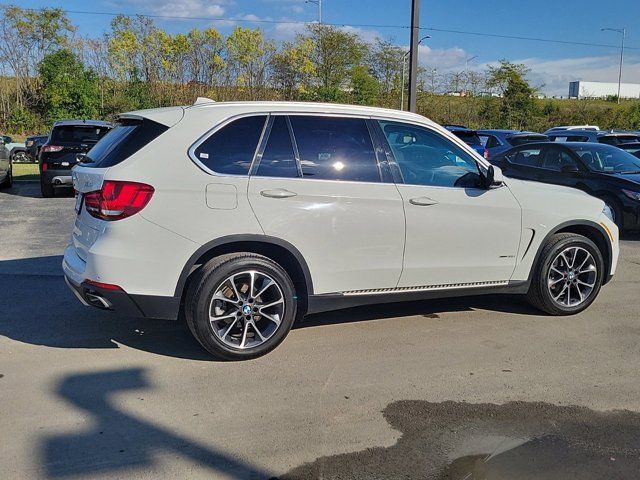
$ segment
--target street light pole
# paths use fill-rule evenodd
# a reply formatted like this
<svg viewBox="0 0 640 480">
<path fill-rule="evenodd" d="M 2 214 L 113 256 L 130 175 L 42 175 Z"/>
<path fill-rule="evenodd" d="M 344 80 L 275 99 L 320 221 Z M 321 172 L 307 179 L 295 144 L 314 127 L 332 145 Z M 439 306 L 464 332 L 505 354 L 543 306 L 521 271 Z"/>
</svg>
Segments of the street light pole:
<svg viewBox="0 0 640 480">
<path fill-rule="evenodd" d="M 401 91 L 401 95 L 400 110 L 403 111 L 404 109 L 404 101 L 405 81 L 406 61 L 408 56 L 411 52 L 411 49 L 403 54 L 402 66 L 402 70 Z M 418 42 L 418 46 L 425 40 L 431 38 L 429 35 L 422 37 Z"/>
<path fill-rule="evenodd" d="M 417 80 L 418 57 L 419 35 L 419 12 L 420 0 L 412 0 L 411 34 L 410 51 L 409 76 L 409 88 L 408 97 L 409 111 L 416 112 Z"/>
<path fill-rule="evenodd" d="M 617 103 L 620 104 L 621 88 L 621 84 L 623 64 L 624 54 L 624 49 L 626 34 L 626 28 L 619 29 L 613 28 L 602 28 L 601 31 L 611 31 L 622 34 L 621 45 L 620 56 L 619 69 L 618 86 Z"/>
<path fill-rule="evenodd" d="M 318 23 L 322 24 L 322 0 L 305 0 L 305 3 L 309 3 L 314 4 L 318 6 Z"/>
</svg>

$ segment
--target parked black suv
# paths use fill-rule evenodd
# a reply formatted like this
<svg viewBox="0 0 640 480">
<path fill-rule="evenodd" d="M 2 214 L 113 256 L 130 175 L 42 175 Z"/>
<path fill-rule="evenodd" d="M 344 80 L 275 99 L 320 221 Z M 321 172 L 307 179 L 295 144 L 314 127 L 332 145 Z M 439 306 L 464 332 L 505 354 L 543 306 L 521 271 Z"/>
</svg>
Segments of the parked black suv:
<svg viewBox="0 0 640 480">
<path fill-rule="evenodd" d="M 41 147 L 39 156 L 40 170 L 41 192 L 43 197 L 51 197 L 54 193 L 54 187 L 67 186 L 72 186 L 71 173 L 71 168 L 78 163 L 78 155 L 87 153 L 114 125 L 107 122 L 92 120 L 62 120 L 54 123 L 53 128 L 46 143 Z"/>
<path fill-rule="evenodd" d="M 590 142 L 546 142 L 527 144 L 513 148 L 489 160 L 492 163 L 500 167 L 505 175 L 509 177 L 554 184 L 577 188 L 603 200 L 612 211 L 614 220 L 621 230 L 640 230 L 640 159 L 622 149 L 609 145 Z"/>
</svg>

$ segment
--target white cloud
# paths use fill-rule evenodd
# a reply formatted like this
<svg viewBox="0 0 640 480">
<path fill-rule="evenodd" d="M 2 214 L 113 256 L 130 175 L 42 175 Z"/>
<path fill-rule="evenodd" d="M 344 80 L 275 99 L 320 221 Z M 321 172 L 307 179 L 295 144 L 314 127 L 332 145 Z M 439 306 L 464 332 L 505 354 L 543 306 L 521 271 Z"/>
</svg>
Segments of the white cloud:
<svg viewBox="0 0 640 480">
<path fill-rule="evenodd" d="M 228 2 L 224 0 L 213 2 L 206 0 L 181 0 L 177 1 L 171 0 L 113 0 L 109 3 L 116 7 L 121 7 L 125 6 L 138 8 L 144 13 L 182 18 L 193 17 L 219 17 L 225 14 L 226 11 L 224 7 Z"/>
<path fill-rule="evenodd" d="M 617 82 L 619 65 L 619 55 L 614 55 L 566 58 L 550 60 L 538 58 L 528 58 L 513 60 L 513 63 L 523 63 L 530 69 L 529 80 L 534 86 L 541 87 L 541 91 L 546 94 L 564 96 L 568 95 L 569 82 L 579 80 L 590 81 Z M 640 79 L 640 57 L 628 55 L 625 59 L 622 82 L 637 83 Z"/>
</svg>

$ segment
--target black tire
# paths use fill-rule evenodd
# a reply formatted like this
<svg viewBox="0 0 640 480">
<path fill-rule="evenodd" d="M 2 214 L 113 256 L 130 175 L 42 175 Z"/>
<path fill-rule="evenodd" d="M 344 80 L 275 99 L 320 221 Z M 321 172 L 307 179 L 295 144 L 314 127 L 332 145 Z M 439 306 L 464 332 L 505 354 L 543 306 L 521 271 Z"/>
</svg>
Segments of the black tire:
<svg viewBox="0 0 640 480">
<path fill-rule="evenodd" d="M 217 359 L 226 360 L 244 360 L 258 357 L 266 354 L 279 345 L 289 332 L 296 318 L 297 304 L 294 285 L 286 271 L 274 261 L 261 255 L 243 252 L 222 255 L 211 260 L 204 265 L 195 273 L 195 277 L 190 281 L 185 298 L 184 311 L 188 327 L 194 336 L 203 347 Z M 266 341 L 255 347 L 243 349 L 232 347 L 225 343 L 216 335 L 209 319 L 209 310 L 213 296 L 220 285 L 231 275 L 248 270 L 253 270 L 266 274 L 276 282 L 281 291 L 284 302 L 284 313 L 279 325 L 275 331 Z"/>
<path fill-rule="evenodd" d="M 6 177 L 0 185 L 0 188 L 9 188 L 12 186 L 13 182 L 12 172 L 12 168 L 10 166 L 8 173 Z"/>
<path fill-rule="evenodd" d="M 45 183 L 47 182 L 40 181 L 41 189 L 41 193 L 43 198 L 49 198 L 54 196 L 54 188 L 51 184 Z"/>
<path fill-rule="evenodd" d="M 561 233 L 553 235 L 543 248 L 538 260 L 527 296 L 528 302 L 534 307 L 551 315 L 560 316 L 577 314 L 590 306 L 597 296 L 601 288 L 604 276 L 604 262 L 602 254 L 596 245 L 589 239 L 581 235 L 570 233 Z M 595 284 L 592 291 L 584 301 L 576 306 L 564 306 L 554 301 L 548 287 L 548 275 L 555 258 L 565 249 L 574 246 L 581 247 L 591 254 L 595 262 L 597 270 Z"/>
<path fill-rule="evenodd" d="M 621 232 L 624 227 L 624 215 L 622 207 L 618 201 L 614 197 L 606 196 L 599 197 L 610 207 L 614 217 L 614 222 L 618 227 Z"/>
</svg>

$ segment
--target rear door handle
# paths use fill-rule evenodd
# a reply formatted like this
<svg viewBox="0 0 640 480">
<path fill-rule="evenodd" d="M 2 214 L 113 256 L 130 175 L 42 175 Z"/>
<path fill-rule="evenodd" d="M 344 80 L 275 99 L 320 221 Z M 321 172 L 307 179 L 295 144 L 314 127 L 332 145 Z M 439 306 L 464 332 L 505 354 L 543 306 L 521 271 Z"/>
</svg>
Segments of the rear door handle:
<svg viewBox="0 0 640 480">
<path fill-rule="evenodd" d="M 437 201 L 425 196 L 420 197 L 409 199 L 409 203 L 413 205 L 420 206 L 429 206 L 438 204 L 438 202 Z"/>
<path fill-rule="evenodd" d="M 267 190 L 263 190 L 259 193 L 264 197 L 280 199 L 293 197 L 297 195 L 297 194 L 288 190 L 279 188 L 277 189 Z"/>
</svg>

